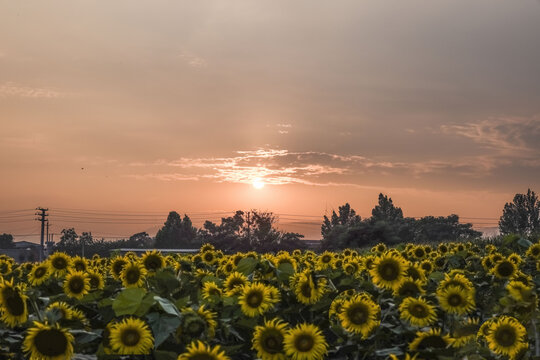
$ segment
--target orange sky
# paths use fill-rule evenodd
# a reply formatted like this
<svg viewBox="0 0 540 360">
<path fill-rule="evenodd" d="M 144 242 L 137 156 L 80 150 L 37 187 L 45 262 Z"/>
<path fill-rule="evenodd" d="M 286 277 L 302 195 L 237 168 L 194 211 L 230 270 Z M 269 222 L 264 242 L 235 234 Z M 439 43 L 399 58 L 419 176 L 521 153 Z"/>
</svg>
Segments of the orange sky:
<svg viewBox="0 0 540 360">
<path fill-rule="evenodd" d="M 445 215 L 456 213 L 480 227 L 495 227 L 504 205 L 515 193 L 538 189 L 540 173 L 540 45 L 540 3 L 536 1 L 509 2 L 502 0 L 416 0 L 391 4 L 373 0 L 336 3 L 304 1 L 233 1 L 177 2 L 124 0 L 107 3 L 42 2 L 3 2 L 0 8 L 0 231 L 21 235 L 39 233 L 32 209 L 38 206 L 50 207 L 51 233 L 68 226 L 100 236 L 126 236 L 142 230 L 154 234 L 170 209 L 191 215 L 199 226 L 204 219 L 216 220 L 234 210 L 262 209 L 280 214 L 280 227 L 301 233 L 310 239 L 319 238 L 322 215 L 348 201 L 362 217 L 368 217 L 380 192 L 390 195 L 406 216 Z M 254 180 L 266 183 L 262 190 L 252 187 Z"/>
</svg>

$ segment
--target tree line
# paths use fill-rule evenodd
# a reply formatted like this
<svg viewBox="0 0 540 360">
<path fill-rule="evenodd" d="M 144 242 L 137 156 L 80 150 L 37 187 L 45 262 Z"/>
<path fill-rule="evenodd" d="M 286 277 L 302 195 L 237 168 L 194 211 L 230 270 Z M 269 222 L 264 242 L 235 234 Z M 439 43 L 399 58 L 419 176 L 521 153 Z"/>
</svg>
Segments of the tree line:
<svg viewBox="0 0 540 360">
<path fill-rule="evenodd" d="M 72 255 L 81 255 L 89 257 L 95 254 L 107 256 L 112 249 L 129 248 L 191 249 L 198 248 L 204 243 L 211 243 L 218 249 L 228 252 L 244 251 L 273 252 L 281 250 L 305 249 L 305 243 L 302 234 L 282 231 L 277 228 L 278 217 L 270 212 L 254 210 L 246 211 L 237 210 L 233 216 L 223 217 L 219 224 L 207 220 L 200 229 L 195 227 L 188 215 L 181 216 L 175 211 L 170 212 L 164 224 L 153 239 L 145 232 L 136 233 L 127 239 L 111 241 L 94 238 L 90 232 L 84 232 L 79 236 L 73 228 L 62 230 L 60 240 L 55 246 L 54 251 L 62 251 Z M 458 214 L 437 217 L 427 216 L 418 219 L 404 216 L 401 208 L 397 207 L 389 197 L 381 193 L 370 217 L 363 220 L 348 203 L 341 206 L 329 216 L 325 215 L 322 220 L 320 250 L 336 250 L 346 248 L 356 248 L 369 247 L 381 242 L 390 245 L 409 242 L 418 243 L 450 241 L 479 238 L 483 234 L 473 229 L 471 223 L 460 223 Z M 501 235 L 518 234 L 534 239 L 540 236 L 540 202 L 535 192 L 528 189 L 527 194 L 516 194 L 512 202 L 506 203 L 499 221 L 499 230 Z M 0 248 L 13 248 L 13 237 L 9 234 L 2 234 L 0 238 Z"/>
</svg>

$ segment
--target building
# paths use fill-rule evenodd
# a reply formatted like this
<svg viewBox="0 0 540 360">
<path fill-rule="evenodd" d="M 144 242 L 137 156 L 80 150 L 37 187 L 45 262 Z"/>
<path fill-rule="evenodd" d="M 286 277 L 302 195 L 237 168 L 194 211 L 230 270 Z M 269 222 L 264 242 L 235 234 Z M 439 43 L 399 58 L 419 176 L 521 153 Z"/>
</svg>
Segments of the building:
<svg viewBox="0 0 540 360">
<path fill-rule="evenodd" d="M 18 263 L 39 261 L 39 255 L 40 245 L 36 243 L 25 241 L 19 241 L 13 243 L 15 247 L 7 249 L 0 249 L 0 253 L 8 256 L 14 259 Z"/>
</svg>

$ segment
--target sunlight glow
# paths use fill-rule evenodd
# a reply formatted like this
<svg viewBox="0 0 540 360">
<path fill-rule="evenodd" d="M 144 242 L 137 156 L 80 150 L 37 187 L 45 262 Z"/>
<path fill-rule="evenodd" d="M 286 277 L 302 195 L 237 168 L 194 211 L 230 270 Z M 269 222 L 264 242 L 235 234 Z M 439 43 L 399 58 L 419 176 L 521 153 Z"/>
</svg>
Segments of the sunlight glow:
<svg viewBox="0 0 540 360">
<path fill-rule="evenodd" d="M 255 189 L 261 189 L 263 188 L 265 184 L 262 179 L 258 178 L 254 180 L 252 184 Z"/>
</svg>

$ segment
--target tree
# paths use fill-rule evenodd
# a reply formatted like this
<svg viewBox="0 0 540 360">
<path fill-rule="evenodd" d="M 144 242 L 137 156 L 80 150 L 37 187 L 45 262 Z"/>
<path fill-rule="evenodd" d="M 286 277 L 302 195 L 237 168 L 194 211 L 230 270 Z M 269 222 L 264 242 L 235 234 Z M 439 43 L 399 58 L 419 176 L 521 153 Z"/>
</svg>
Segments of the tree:
<svg viewBox="0 0 540 360">
<path fill-rule="evenodd" d="M 399 222 L 403 219 L 403 214 L 402 209 L 393 205 L 392 199 L 387 196 L 380 193 L 378 199 L 378 204 L 372 210 L 372 215 L 371 220 L 375 222 L 376 221 L 384 221 L 392 223 Z"/>
<path fill-rule="evenodd" d="M 183 220 L 178 213 L 174 211 L 171 211 L 163 227 L 157 232 L 156 237 L 155 246 L 158 248 L 196 248 L 200 246 L 199 240 L 197 237 L 197 229 L 193 225 L 190 218 L 185 214 Z"/>
<path fill-rule="evenodd" d="M 15 246 L 13 240 L 13 236 L 10 234 L 9 234 L 3 233 L 5 234 L 0 235 L 0 249 L 7 249 L 12 248 Z"/>
<path fill-rule="evenodd" d="M 276 227 L 277 219 L 271 212 L 265 212 L 254 210 L 246 212 L 237 210 L 234 216 L 221 219 L 221 224 L 217 225 L 209 221 L 205 222 L 198 235 L 202 241 L 212 243 L 216 248 L 227 251 L 247 251 L 252 250 L 262 252 L 274 252 L 280 250 L 290 250 L 304 247 L 301 239 L 303 236 L 297 233 L 292 233 L 279 231 Z"/>
<path fill-rule="evenodd" d="M 528 189 L 527 194 L 515 194 L 514 198 L 512 203 L 506 203 L 504 207 L 502 216 L 500 217 L 499 226 L 500 233 L 504 235 L 513 233 L 531 236 L 540 234 L 540 202 L 535 192 Z"/>
<path fill-rule="evenodd" d="M 333 209 L 331 219 L 324 215 L 323 222 L 321 229 L 321 233 L 323 238 L 331 232 L 332 232 L 334 228 L 349 227 L 359 223 L 362 221 L 361 216 L 357 215 L 354 209 L 353 210 L 348 202 L 346 204 L 338 208 L 339 216 Z"/>
<path fill-rule="evenodd" d="M 463 224 L 459 222 L 459 215 L 453 214 L 446 217 L 440 217 L 426 216 L 414 221 L 413 228 L 415 242 L 431 242 L 454 241 L 465 238 L 473 237 L 474 238 L 479 237 L 483 234 L 472 229 L 472 223 L 467 223 Z"/>
<path fill-rule="evenodd" d="M 70 255 L 77 255 L 81 254 L 81 245 L 78 240 L 78 235 L 73 227 L 68 229 L 62 229 L 61 234 L 60 241 L 55 244 L 54 250 L 64 252 Z"/>
</svg>

